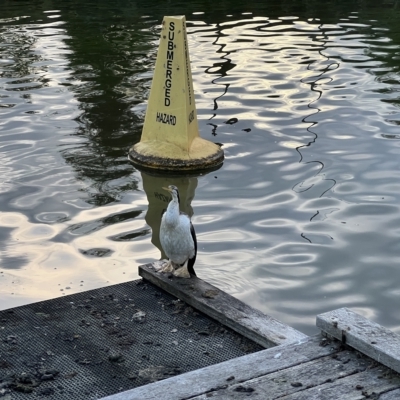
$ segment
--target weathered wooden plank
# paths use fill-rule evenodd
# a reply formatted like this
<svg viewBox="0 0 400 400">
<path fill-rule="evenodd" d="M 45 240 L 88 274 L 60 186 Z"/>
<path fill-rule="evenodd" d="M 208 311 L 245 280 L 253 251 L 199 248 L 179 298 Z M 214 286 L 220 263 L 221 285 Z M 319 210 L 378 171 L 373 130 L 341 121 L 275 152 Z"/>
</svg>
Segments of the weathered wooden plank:
<svg viewBox="0 0 400 400">
<path fill-rule="evenodd" d="M 321 330 L 334 337 L 345 342 L 348 345 L 367 355 L 377 361 L 400 373 L 400 336 L 376 323 L 375 323 L 352 311 L 346 308 L 340 309 L 325 313 L 317 316 L 317 325 Z"/>
<path fill-rule="evenodd" d="M 400 398 L 400 389 L 396 389 L 398 390 L 393 390 L 385 393 L 381 395 L 380 394 L 379 400 L 399 400 Z"/>
<path fill-rule="evenodd" d="M 157 382 L 104 398 L 103 400 L 134 400 L 138 399 L 145 400 L 162 399 L 175 400 L 188 398 L 206 393 L 226 385 L 246 381 L 260 376 L 326 356 L 338 353 L 338 342 L 331 342 L 318 335 L 304 339 L 300 342 L 287 345 L 282 345 L 200 369 Z"/>
<path fill-rule="evenodd" d="M 369 398 L 376 399 L 381 394 L 400 387 L 400 378 L 397 373 L 393 372 L 382 366 L 366 370 L 365 371 L 337 380 L 332 383 L 328 383 L 321 385 L 286 396 L 280 398 L 280 400 L 336 400 L 340 399 L 351 400 L 364 400 Z"/>
<path fill-rule="evenodd" d="M 234 400 L 246 398 L 249 394 L 260 395 L 264 399 L 277 399 L 289 394 L 293 394 L 297 392 L 329 382 L 366 370 L 374 361 L 366 357 L 360 358 L 354 350 L 340 352 L 333 356 L 328 356 L 269 374 L 260 377 L 219 389 L 215 391 L 192 398 L 194 400 L 205 400 L 209 398 L 218 399 L 230 399 Z"/>
<path fill-rule="evenodd" d="M 158 272 L 154 268 L 152 264 L 139 266 L 139 275 L 152 283 L 168 292 L 209 316 L 232 329 L 242 335 L 267 348 L 275 345 L 286 344 L 298 341 L 307 337 L 306 335 L 283 323 L 249 306 L 212 285 L 196 277 L 188 279 L 171 277 L 170 275 Z"/>
</svg>

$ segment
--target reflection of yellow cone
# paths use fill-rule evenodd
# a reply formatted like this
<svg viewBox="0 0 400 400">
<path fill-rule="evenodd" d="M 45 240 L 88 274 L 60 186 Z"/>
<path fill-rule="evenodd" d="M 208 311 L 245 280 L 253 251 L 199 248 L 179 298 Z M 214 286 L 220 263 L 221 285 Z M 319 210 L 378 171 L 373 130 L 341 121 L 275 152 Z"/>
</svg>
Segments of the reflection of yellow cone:
<svg viewBox="0 0 400 400">
<path fill-rule="evenodd" d="M 223 152 L 219 146 L 209 141 L 202 139 L 199 135 L 197 117 L 190 64 L 186 31 L 186 21 L 184 16 L 177 17 L 164 17 L 158 53 L 156 63 L 141 141 L 132 147 L 129 152 L 130 159 L 136 164 L 153 169 L 179 170 L 195 170 L 215 167 L 222 163 L 224 157 Z"/>
<path fill-rule="evenodd" d="M 159 235 L 162 212 L 167 208 L 168 204 L 171 200 L 170 194 L 161 188 L 170 185 L 174 185 L 178 187 L 180 196 L 180 209 L 190 216 L 194 215 L 191 203 L 194 198 L 198 180 L 195 176 L 190 177 L 186 176 L 155 176 L 152 174 L 141 171 L 142 180 L 143 184 L 143 188 L 147 196 L 148 202 L 148 210 L 145 219 L 147 223 L 151 228 L 152 232 L 152 242 L 161 252 L 161 257 L 164 258 L 166 257 L 160 244 Z"/>
</svg>

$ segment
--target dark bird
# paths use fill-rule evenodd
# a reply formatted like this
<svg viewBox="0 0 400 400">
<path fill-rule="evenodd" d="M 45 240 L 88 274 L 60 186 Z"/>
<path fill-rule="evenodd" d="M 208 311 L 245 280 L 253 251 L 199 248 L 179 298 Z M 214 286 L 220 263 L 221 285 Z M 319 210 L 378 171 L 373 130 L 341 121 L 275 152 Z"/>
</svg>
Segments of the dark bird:
<svg viewBox="0 0 400 400">
<path fill-rule="evenodd" d="M 189 216 L 180 210 L 180 200 L 178 188 L 174 184 L 162 189 L 171 193 L 172 199 L 163 214 L 161 219 L 160 234 L 160 239 L 161 245 L 165 253 L 169 260 L 166 265 L 162 267 L 162 272 L 171 272 L 176 276 L 188 278 L 192 275 L 196 276 L 193 266 L 195 262 L 197 253 L 197 241 L 195 231 L 193 225 Z"/>
</svg>

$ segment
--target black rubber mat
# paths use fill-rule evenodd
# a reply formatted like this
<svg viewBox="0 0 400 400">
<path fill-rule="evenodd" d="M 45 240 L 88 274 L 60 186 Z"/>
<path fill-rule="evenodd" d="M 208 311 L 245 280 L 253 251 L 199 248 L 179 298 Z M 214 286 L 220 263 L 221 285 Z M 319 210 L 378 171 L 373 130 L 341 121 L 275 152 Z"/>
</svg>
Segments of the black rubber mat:
<svg viewBox="0 0 400 400">
<path fill-rule="evenodd" d="M 19 307 L 0 312 L 0 400 L 35 399 L 42 398 L 66 400 L 96 399 L 145 384 L 257 351 L 262 348 L 195 310 L 158 288 L 142 280 L 138 280 Z"/>
</svg>

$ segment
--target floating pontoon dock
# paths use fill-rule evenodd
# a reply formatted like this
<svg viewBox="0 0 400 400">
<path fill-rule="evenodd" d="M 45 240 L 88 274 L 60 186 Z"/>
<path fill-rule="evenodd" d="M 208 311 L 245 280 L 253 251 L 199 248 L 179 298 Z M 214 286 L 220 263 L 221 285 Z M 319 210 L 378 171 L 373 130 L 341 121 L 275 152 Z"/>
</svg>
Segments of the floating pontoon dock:
<svg viewBox="0 0 400 400">
<path fill-rule="evenodd" d="M 372 399 L 389 400 L 400 399 L 400 336 L 345 308 L 317 316 L 317 325 L 321 330 L 320 334 L 310 337 L 250 307 L 198 278 L 181 279 L 158 273 L 149 264 L 138 268 L 143 279 L 19 307 L 0 312 L 0 400 L 29 399 L 101 399 L 105 400 L 164 399 L 237 399 L 246 398 L 295 400 Z"/>
</svg>

